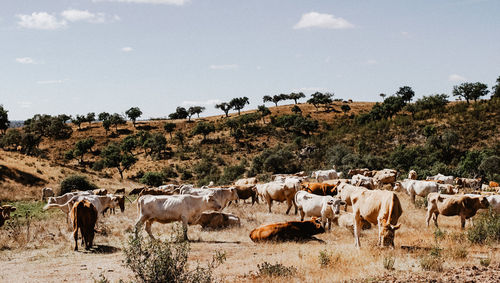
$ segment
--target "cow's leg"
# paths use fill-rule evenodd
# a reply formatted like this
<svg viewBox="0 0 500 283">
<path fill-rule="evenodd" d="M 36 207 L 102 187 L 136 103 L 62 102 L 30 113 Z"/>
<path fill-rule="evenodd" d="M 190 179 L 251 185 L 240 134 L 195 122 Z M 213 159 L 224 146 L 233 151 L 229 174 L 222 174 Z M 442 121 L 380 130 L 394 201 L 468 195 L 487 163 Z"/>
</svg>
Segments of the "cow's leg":
<svg viewBox="0 0 500 283">
<path fill-rule="evenodd" d="M 412 192 L 410 196 L 411 198 L 412 203 L 415 204 L 416 198 L 416 197 L 415 193 Z"/>
<path fill-rule="evenodd" d="M 382 232 L 383 228 L 382 226 L 381 219 L 379 219 L 377 220 L 378 226 L 378 241 L 377 245 L 380 246 L 382 246 Z"/>
<path fill-rule="evenodd" d="M 75 245 L 74 250 L 77 251 L 78 249 L 78 226 L 73 232 L 74 242 L 75 240 Z"/>
<path fill-rule="evenodd" d="M 296 203 L 295 202 L 295 198 L 292 198 L 292 202 L 294 206 L 295 210 L 295 215 L 299 214 L 298 213 L 298 208 Z"/>
<path fill-rule="evenodd" d="M 304 220 L 305 212 L 304 213 L 303 208 L 300 208 L 299 211 L 300 211 L 301 221 L 303 221 Z"/>
<path fill-rule="evenodd" d="M 152 233 L 151 228 L 153 220 L 147 220 L 145 225 L 145 229 L 149 236 L 153 239 L 155 239 Z"/>
<path fill-rule="evenodd" d="M 287 203 L 288 207 L 286 211 L 286 214 L 289 214 L 289 212 L 292 206 L 293 202 L 293 200 L 287 199 Z M 296 209 L 295 214 L 297 214 L 297 210 Z"/>
<path fill-rule="evenodd" d="M 272 202 L 272 198 L 271 200 L 270 196 L 266 196 L 266 201 L 268 204 L 268 208 L 270 214 L 271 212 Z"/>
<path fill-rule="evenodd" d="M 183 236 L 184 240 L 187 241 L 188 241 L 187 231 L 188 229 L 188 220 L 187 218 L 183 216 L 181 219 L 182 219 Z"/>
<path fill-rule="evenodd" d="M 461 221 L 461 229 L 464 229 L 465 227 L 466 218 L 464 214 L 462 214 L 460 215 Z"/>
<path fill-rule="evenodd" d="M 328 218 L 328 229 L 330 232 L 331 228 L 331 223 L 332 225 L 333 218 Z"/>
<path fill-rule="evenodd" d="M 357 212 L 354 216 L 354 231 L 355 243 L 355 247 L 360 248 L 360 243 L 359 239 L 361 231 L 361 218 L 359 214 L 359 212 Z"/>
<path fill-rule="evenodd" d="M 138 232 L 146 220 L 146 219 L 147 218 L 142 215 L 140 215 L 140 216 L 136 222 L 135 227 L 136 232 Z"/>
<path fill-rule="evenodd" d="M 427 228 L 429 226 L 429 222 L 432 216 L 433 212 L 432 213 L 432 209 L 430 206 L 427 210 L 426 220 L 426 224 Z"/>
<path fill-rule="evenodd" d="M 437 221 L 439 213 L 436 211 L 435 210 L 433 219 L 436 227 L 438 227 L 438 222 Z"/>
<path fill-rule="evenodd" d="M 345 208 L 344 209 L 346 213 L 347 211 L 347 209 L 348 205 L 346 200 L 345 204 Z"/>
</svg>

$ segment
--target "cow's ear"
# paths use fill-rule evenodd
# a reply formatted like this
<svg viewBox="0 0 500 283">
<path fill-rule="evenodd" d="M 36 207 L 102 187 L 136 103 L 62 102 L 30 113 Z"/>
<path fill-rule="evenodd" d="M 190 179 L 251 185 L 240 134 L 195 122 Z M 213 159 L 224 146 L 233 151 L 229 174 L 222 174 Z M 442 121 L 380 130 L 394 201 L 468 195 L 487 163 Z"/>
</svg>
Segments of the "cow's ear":
<svg viewBox="0 0 500 283">
<path fill-rule="evenodd" d="M 346 202 L 344 201 L 340 201 L 340 205 L 346 205 Z"/>
<path fill-rule="evenodd" d="M 329 205 L 333 205 L 334 204 L 333 200 L 331 200 L 326 203 Z"/>
</svg>

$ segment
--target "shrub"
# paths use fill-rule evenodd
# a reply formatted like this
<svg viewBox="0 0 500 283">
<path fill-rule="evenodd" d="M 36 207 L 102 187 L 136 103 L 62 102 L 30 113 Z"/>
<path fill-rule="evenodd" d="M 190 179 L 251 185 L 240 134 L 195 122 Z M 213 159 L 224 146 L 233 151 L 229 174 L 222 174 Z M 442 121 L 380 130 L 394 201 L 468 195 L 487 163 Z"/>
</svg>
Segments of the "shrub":
<svg viewBox="0 0 500 283">
<path fill-rule="evenodd" d="M 232 166 L 228 166 L 224 168 L 224 173 L 222 177 L 221 178 L 221 182 L 224 183 L 230 183 L 235 180 L 242 176 L 245 172 L 246 170 L 244 165 L 240 164 L 241 165 Z"/>
<path fill-rule="evenodd" d="M 480 261 L 480 265 L 484 267 L 488 267 L 489 266 L 491 262 L 491 258 L 489 257 L 487 258 L 481 258 Z"/>
<path fill-rule="evenodd" d="M 458 259 L 464 259 L 466 258 L 468 254 L 467 249 L 462 246 L 460 246 L 455 249 L 454 249 L 452 254 L 453 258 Z"/>
<path fill-rule="evenodd" d="M 394 268 L 395 258 L 391 256 L 386 256 L 388 257 L 384 257 L 383 261 L 383 265 L 385 269 L 390 270 L 394 270 Z"/>
<path fill-rule="evenodd" d="M 328 252 L 327 250 L 321 250 L 318 257 L 321 267 L 323 268 L 329 265 L 330 265 L 331 261 L 332 261 L 331 256 Z"/>
<path fill-rule="evenodd" d="M 163 184 L 164 178 L 164 176 L 162 172 L 156 172 L 148 171 L 150 172 L 146 172 L 140 179 L 140 182 L 146 185 L 151 186 L 157 187 Z"/>
<path fill-rule="evenodd" d="M 496 214 L 490 209 L 489 213 L 480 214 L 474 221 L 474 226 L 468 229 L 467 233 L 467 237 L 472 243 L 476 243 L 481 244 L 486 242 L 493 241 L 500 242 L 500 215 Z"/>
<path fill-rule="evenodd" d="M 429 255 L 421 257 L 419 262 L 422 269 L 428 271 L 437 271 L 439 272 L 443 270 L 442 261 L 440 257 L 433 256 Z"/>
<path fill-rule="evenodd" d="M 125 261 L 125 265 L 132 270 L 136 279 L 140 282 L 211 282 L 215 281 L 213 270 L 225 261 L 225 253 L 221 252 L 216 252 L 211 262 L 205 267 L 198 265 L 193 269 L 190 270 L 187 263 L 190 249 L 189 241 L 179 241 L 182 237 L 182 228 L 176 226 L 171 240 L 172 242 L 148 239 L 144 240 L 141 234 L 137 232 L 129 237 L 127 245 L 124 247 Z"/>
<path fill-rule="evenodd" d="M 257 264 L 258 270 L 258 275 L 260 276 L 281 277 L 288 277 L 293 276 L 297 273 L 297 269 L 293 266 L 288 267 L 281 264 L 280 263 L 270 264 L 268 262 L 264 262 L 261 264 Z"/>
<path fill-rule="evenodd" d="M 89 181 L 85 176 L 77 175 L 73 175 L 66 177 L 61 183 L 61 188 L 60 195 L 70 192 L 74 190 L 78 190 L 82 191 L 98 189 L 98 187 L 94 184 Z"/>
</svg>

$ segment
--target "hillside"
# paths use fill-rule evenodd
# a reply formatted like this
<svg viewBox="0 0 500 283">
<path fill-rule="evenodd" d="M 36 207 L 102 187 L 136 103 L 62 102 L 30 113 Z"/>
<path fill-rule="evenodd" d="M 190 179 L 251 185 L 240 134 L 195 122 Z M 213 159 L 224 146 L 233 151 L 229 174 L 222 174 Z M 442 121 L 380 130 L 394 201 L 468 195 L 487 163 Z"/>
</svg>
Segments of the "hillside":
<svg viewBox="0 0 500 283">
<path fill-rule="evenodd" d="M 499 173 L 486 175 L 477 169 L 485 157 L 500 155 L 500 136 L 498 132 L 500 121 L 499 100 L 485 100 L 477 103 L 453 102 L 439 109 L 418 111 L 412 115 L 403 111 L 390 118 L 360 123 L 359 118 L 371 111 L 375 103 L 363 102 L 334 102 L 330 110 L 316 109 L 312 104 L 300 103 L 301 115 L 292 115 L 293 104 L 269 108 L 272 113 L 262 118 L 255 110 L 242 111 L 241 116 L 231 112 L 229 119 L 221 115 L 188 120 L 169 120 L 177 125 L 172 137 L 162 128 L 167 120 L 139 121 L 135 128 L 130 121 L 106 132 L 101 122 L 82 123 L 80 130 L 76 125 L 71 125 L 73 131 L 70 137 L 65 139 L 42 138 L 37 156 L 28 156 L 8 147 L 1 151 L 0 199 L 7 200 L 11 192 L 17 191 L 15 199 L 29 199 L 38 198 L 40 188 L 46 186 L 57 187 L 63 179 L 72 174 L 86 175 L 99 186 L 113 188 L 141 186 L 138 181 L 147 171 L 162 172 L 163 182 L 206 184 L 211 181 L 224 184 L 244 175 L 258 175 L 265 180 L 270 173 L 287 173 L 325 168 L 335 165 L 342 170 L 358 167 L 377 169 L 392 167 L 404 172 L 414 168 L 422 176 L 438 173 L 461 175 L 481 175 L 495 180 Z M 154 147 L 145 147 L 137 140 L 132 152 L 138 161 L 128 170 L 124 171 L 124 180 L 120 179 L 117 169 L 111 168 L 93 171 L 93 165 L 99 162 L 102 150 L 111 142 L 120 142 L 128 136 L 138 139 L 148 133 L 159 133 L 166 138 L 167 143 L 158 154 L 144 154 Z M 81 165 L 76 159 L 65 160 L 65 153 L 74 147 L 77 142 L 90 137 L 96 141 L 90 152 L 84 155 L 84 161 Z M 192 131 L 201 121 L 214 125 L 214 131 L 207 134 L 206 140 L 200 135 L 193 135 Z M 302 121 L 317 121 L 309 134 L 305 129 L 310 124 L 293 124 L 297 116 L 305 117 Z M 339 108 L 344 104 L 350 105 L 350 109 L 345 115 Z M 177 135 L 183 132 L 184 140 L 182 144 Z"/>
</svg>

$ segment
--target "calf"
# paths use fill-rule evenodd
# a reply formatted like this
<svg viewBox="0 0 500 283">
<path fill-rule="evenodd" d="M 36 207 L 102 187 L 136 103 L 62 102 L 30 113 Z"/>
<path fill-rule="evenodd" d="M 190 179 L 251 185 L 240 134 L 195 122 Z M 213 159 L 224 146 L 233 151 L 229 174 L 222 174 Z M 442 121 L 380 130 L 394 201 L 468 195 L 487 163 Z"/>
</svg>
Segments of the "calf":
<svg viewBox="0 0 500 283">
<path fill-rule="evenodd" d="M 278 223 L 270 224 L 259 227 L 251 231 L 250 237 L 253 242 L 272 241 L 291 241 L 308 240 L 313 239 L 313 235 L 326 232 L 324 228 L 321 224 L 320 221 L 315 218 L 307 221 L 293 221 Z"/>
<path fill-rule="evenodd" d="M 94 236 L 95 230 L 95 225 L 97 221 L 97 216 L 98 214 L 96 209 L 92 203 L 85 199 L 76 202 L 73 206 L 71 210 L 71 217 L 73 224 L 73 236 L 75 241 L 75 245 L 74 250 L 77 251 L 78 249 L 78 229 L 80 229 L 81 236 L 84 243 L 85 249 L 88 250 L 92 247 L 93 243 Z"/>
<path fill-rule="evenodd" d="M 240 220 L 238 216 L 231 214 L 213 211 L 214 212 L 203 212 L 200 218 L 197 223 L 197 224 L 201 225 L 204 229 L 219 229 L 226 228 L 232 226 L 240 226 Z"/>
<path fill-rule="evenodd" d="M 351 231 L 351 232 L 354 236 L 354 215 L 351 213 L 342 213 L 337 219 L 337 223 L 339 227 L 343 227 Z M 362 220 L 361 230 L 366 230 L 371 228 L 371 224 L 367 221 L 363 219 Z"/>
<path fill-rule="evenodd" d="M 464 178 L 460 178 L 458 176 L 455 180 L 456 185 L 457 185 L 461 188 L 469 188 L 475 190 L 476 190 L 480 189 L 481 185 L 481 179 Z"/>
<path fill-rule="evenodd" d="M 446 216 L 460 216 L 461 222 L 461 228 L 464 229 L 466 220 L 474 216 L 479 209 L 488 208 L 489 204 L 487 199 L 483 196 L 450 195 L 444 195 L 437 193 L 430 193 L 427 198 L 428 202 L 426 221 L 426 225 L 429 226 L 429 222 L 433 214 L 434 215 L 433 219 L 437 228 L 438 226 L 437 218 L 439 214 Z"/>
<path fill-rule="evenodd" d="M 374 181 L 373 183 L 373 178 L 364 176 L 365 175 L 356 174 L 358 175 L 354 175 L 351 180 L 351 184 L 358 186 L 364 187 L 371 190 L 375 188 Z"/>
<path fill-rule="evenodd" d="M 341 201 L 339 198 L 335 198 L 331 196 L 320 196 L 303 191 L 300 191 L 295 194 L 295 202 L 297 205 L 301 217 L 301 221 L 303 221 L 305 216 L 320 217 L 323 228 L 328 220 L 328 230 L 332 229 L 331 228 L 331 224 L 334 220 L 335 215 L 339 215 L 339 209 L 340 205 L 345 205 L 345 202 Z"/>
<path fill-rule="evenodd" d="M 202 212 L 209 210 L 219 210 L 221 206 L 213 195 L 196 196 L 187 194 L 185 195 L 178 195 L 160 196 L 146 195 L 139 198 L 138 203 L 138 212 L 139 216 L 135 225 L 137 230 L 146 222 L 145 229 L 149 236 L 154 239 L 154 237 L 151 231 L 151 226 L 153 222 L 168 223 L 178 221 L 182 221 L 184 239 L 188 240 L 187 234 L 188 224 L 196 224 L 201 216 Z"/>
</svg>

